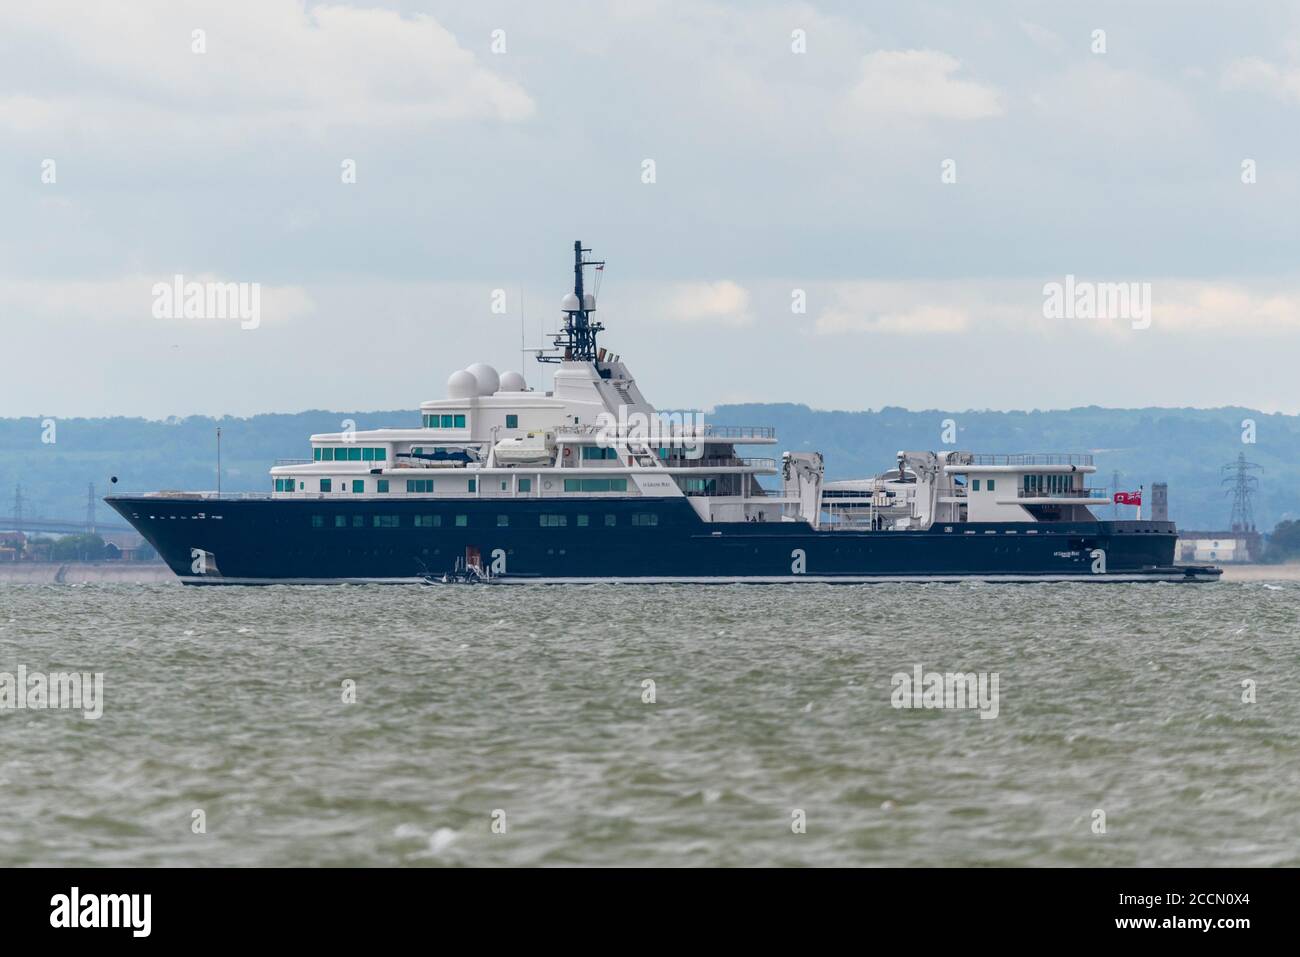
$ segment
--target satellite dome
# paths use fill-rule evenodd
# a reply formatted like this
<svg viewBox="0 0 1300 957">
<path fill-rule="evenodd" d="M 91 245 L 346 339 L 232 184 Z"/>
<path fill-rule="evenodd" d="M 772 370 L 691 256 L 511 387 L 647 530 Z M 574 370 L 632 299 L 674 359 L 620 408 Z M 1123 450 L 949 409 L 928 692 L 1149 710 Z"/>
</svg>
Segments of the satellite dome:
<svg viewBox="0 0 1300 957">
<path fill-rule="evenodd" d="M 447 385 L 447 397 L 461 399 L 475 397 L 478 393 L 478 382 L 475 376 L 467 370 L 458 370 L 449 377 Z"/>
<path fill-rule="evenodd" d="M 561 304 L 562 311 L 568 312 L 577 311 L 582 308 L 575 293 L 568 293 L 563 298 Z"/>
<path fill-rule="evenodd" d="M 585 293 L 583 298 L 584 300 L 584 309 L 588 311 L 594 311 L 596 307 L 596 301 L 593 293 Z"/>
<path fill-rule="evenodd" d="M 508 392 L 521 392 L 526 390 L 526 382 L 524 376 L 518 372 L 512 371 L 507 371 L 500 376 L 499 391 Z"/>
<path fill-rule="evenodd" d="M 500 379 L 496 369 L 484 363 L 474 363 L 465 370 L 477 381 L 477 394 L 484 396 L 490 395 L 498 391 L 500 384 Z"/>
</svg>

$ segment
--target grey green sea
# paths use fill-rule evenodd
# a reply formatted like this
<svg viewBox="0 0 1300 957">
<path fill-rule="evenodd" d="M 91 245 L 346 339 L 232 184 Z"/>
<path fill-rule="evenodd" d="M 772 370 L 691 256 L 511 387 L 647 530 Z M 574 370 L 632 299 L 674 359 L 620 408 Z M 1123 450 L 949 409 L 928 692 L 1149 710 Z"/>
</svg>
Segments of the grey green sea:
<svg viewBox="0 0 1300 957">
<path fill-rule="evenodd" d="M 1251 581 L 1202 585 L 391 586 L 186 588 L 176 584 L 0 585 L 0 673 L 102 673 L 102 715 L 64 708 L 0 707 L 0 865 L 351 866 L 931 866 L 1300 865 L 1300 583 Z M 998 675 L 996 718 L 969 707 L 899 707 L 896 675 L 926 672 Z"/>
</svg>

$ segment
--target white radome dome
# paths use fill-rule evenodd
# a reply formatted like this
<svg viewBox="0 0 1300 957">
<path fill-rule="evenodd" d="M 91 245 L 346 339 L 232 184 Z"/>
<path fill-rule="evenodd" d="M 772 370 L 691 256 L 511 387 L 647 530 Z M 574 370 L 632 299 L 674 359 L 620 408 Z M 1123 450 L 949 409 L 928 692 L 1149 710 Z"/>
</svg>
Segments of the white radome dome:
<svg viewBox="0 0 1300 957">
<path fill-rule="evenodd" d="M 596 308 L 596 301 L 593 293 L 585 293 L 583 298 L 584 300 L 584 309 L 588 311 L 594 311 Z"/>
<path fill-rule="evenodd" d="M 564 296 L 561 303 L 561 310 L 565 312 L 579 311 L 582 307 L 576 294 L 571 292 Z"/>
<path fill-rule="evenodd" d="M 508 392 L 521 392 L 526 390 L 526 381 L 524 377 L 521 373 L 513 371 L 507 371 L 500 376 L 499 391 Z"/>
<path fill-rule="evenodd" d="M 478 380 L 472 373 L 466 370 L 458 370 L 449 377 L 447 384 L 447 393 L 449 398 L 461 399 L 475 397 L 478 393 Z"/>
<path fill-rule="evenodd" d="M 477 395 L 488 396 L 498 391 L 500 384 L 500 378 L 496 370 L 488 364 L 482 363 L 474 363 L 465 370 L 477 381 Z"/>
</svg>

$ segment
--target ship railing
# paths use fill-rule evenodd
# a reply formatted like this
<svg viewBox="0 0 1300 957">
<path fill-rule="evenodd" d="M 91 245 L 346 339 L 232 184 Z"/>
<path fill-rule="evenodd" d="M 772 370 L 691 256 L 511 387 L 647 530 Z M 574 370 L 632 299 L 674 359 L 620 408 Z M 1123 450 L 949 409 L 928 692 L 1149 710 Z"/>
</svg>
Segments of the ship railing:
<svg viewBox="0 0 1300 957">
<path fill-rule="evenodd" d="M 200 491 L 165 490 L 114 490 L 104 497 L 109 498 L 146 498 L 160 502 L 173 501 L 225 501 L 270 499 L 276 497 L 270 492 L 226 492 L 218 493 L 214 490 Z M 305 496 L 310 493 L 292 493 L 301 496 Z M 283 497 L 288 493 L 283 493 L 278 497 Z"/>
<path fill-rule="evenodd" d="M 1053 491 L 1034 488 L 1028 489 L 1022 488 L 1018 489 L 1018 498 L 1068 498 L 1105 500 L 1109 498 L 1109 490 L 1105 488 L 1086 487 Z"/>
<path fill-rule="evenodd" d="M 738 426 L 705 424 L 703 428 L 703 434 L 714 437 L 737 439 L 753 438 L 758 439 L 776 439 L 776 431 L 774 427 L 766 426 Z"/>
<path fill-rule="evenodd" d="M 975 453 L 971 455 L 972 464 L 983 465 L 1029 466 L 1038 465 L 1086 465 L 1090 466 L 1094 464 L 1094 455 L 1086 453 L 1041 453 L 995 454 Z"/>
<path fill-rule="evenodd" d="M 555 427 L 553 431 L 558 435 L 589 435 L 602 434 L 614 439 L 623 440 L 628 439 L 653 442 L 663 439 L 702 437 L 733 439 L 776 439 L 775 427 L 765 426 L 737 426 L 704 424 L 696 426 L 668 423 L 662 426 L 653 426 L 649 429 L 642 427 L 621 430 L 615 425 L 563 425 Z"/>
<path fill-rule="evenodd" d="M 314 459 L 298 458 L 280 458 L 274 460 L 274 466 L 287 466 L 309 464 L 313 463 Z"/>
<path fill-rule="evenodd" d="M 663 461 L 662 465 L 672 468 L 686 467 L 691 468 L 743 468 L 776 471 L 778 462 L 772 458 L 730 457 L 707 458 L 673 460 Z"/>
</svg>

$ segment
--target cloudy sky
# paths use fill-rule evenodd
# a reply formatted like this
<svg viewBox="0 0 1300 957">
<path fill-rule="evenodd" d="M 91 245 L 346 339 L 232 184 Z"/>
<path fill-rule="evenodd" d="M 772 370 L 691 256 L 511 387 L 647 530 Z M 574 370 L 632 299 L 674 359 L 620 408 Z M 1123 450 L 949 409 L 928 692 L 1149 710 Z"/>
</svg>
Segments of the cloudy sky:
<svg viewBox="0 0 1300 957">
<path fill-rule="evenodd" d="M 518 369 L 522 331 L 529 346 L 556 323 L 576 237 L 609 262 L 599 304 L 607 344 L 626 358 L 653 402 L 678 408 L 741 400 L 805 402 L 818 408 L 1018 408 L 1232 404 L 1300 411 L 1300 6 L 1286 2 L 990 3 L 436 2 L 257 0 L 45 0 L 0 6 L 0 415 L 147 415 L 408 407 L 441 395 L 448 374 L 476 359 Z M 178 274 L 195 281 L 259 283 L 260 323 L 250 330 L 228 317 L 158 318 L 154 287 Z M 1149 283 L 1149 317 L 1045 316 L 1045 284 Z"/>
</svg>

